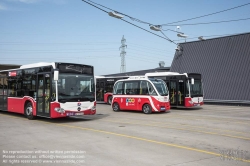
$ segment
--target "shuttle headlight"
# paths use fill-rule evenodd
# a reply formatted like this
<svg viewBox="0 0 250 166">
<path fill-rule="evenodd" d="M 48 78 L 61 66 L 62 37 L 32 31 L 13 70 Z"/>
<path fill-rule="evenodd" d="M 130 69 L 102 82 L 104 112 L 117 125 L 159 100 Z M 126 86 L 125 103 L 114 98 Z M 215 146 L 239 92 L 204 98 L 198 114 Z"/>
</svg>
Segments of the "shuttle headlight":
<svg viewBox="0 0 250 166">
<path fill-rule="evenodd" d="M 168 101 L 168 97 L 160 97 L 156 99 L 159 101 L 162 102 L 167 102 Z"/>
</svg>

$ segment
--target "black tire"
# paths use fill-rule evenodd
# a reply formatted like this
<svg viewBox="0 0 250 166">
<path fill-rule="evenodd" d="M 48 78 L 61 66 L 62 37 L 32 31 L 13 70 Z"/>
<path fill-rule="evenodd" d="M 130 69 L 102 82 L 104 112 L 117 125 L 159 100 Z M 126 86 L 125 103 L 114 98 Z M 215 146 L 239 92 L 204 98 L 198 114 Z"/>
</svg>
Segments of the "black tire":
<svg viewBox="0 0 250 166">
<path fill-rule="evenodd" d="M 120 111 L 119 104 L 115 102 L 112 107 L 114 109 L 112 110 L 116 112 Z"/>
<path fill-rule="evenodd" d="M 112 96 L 108 96 L 108 104 L 111 105 L 112 103 Z"/>
<path fill-rule="evenodd" d="M 29 102 L 28 102 L 25 107 L 24 113 L 26 117 L 30 120 L 36 119 L 35 118 L 35 116 L 33 114 L 33 108 L 31 103 Z"/>
<path fill-rule="evenodd" d="M 144 114 L 151 114 L 152 113 L 152 109 L 150 105 L 149 104 L 145 104 L 145 106 L 144 104 L 142 110 Z"/>
</svg>

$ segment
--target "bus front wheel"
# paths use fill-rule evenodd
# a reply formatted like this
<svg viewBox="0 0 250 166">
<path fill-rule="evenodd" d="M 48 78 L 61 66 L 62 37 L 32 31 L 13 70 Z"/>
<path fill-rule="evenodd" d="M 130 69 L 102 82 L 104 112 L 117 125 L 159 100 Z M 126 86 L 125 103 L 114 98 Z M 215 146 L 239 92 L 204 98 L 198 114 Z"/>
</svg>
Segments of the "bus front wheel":
<svg viewBox="0 0 250 166">
<path fill-rule="evenodd" d="M 152 109 L 150 105 L 149 104 L 145 104 L 144 106 L 143 104 L 143 109 L 142 110 L 144 114 L 151 114 L 152 113 Z"/>
<path fill-rule="evenodd" d="M 36 119 L 35 118 L 35 116 L 33 114 L 33 108 L 31 103 L 29 102 L 28 102 L 25 107 L 25 111 L 24 112 L 26 117 L 30 120 Z"/>
<path fill-rule="evenodd" d="M 112 109 L 113 107 L 113 111 L 117 112 L 120 111 L 119 104 L 118 103 L 114 103 Z"/>
</svg>

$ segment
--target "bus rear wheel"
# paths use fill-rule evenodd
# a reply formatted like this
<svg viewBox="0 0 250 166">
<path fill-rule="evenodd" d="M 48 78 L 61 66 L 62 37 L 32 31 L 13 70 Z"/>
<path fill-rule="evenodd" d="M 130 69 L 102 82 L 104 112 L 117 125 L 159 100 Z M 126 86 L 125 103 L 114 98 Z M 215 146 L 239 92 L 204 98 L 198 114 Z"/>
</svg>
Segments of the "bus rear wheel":
<svg viewBox="0 0 250 166">
<path fill-rule="evenodd" d="M 35 118 L 35 116 L 33 114 L 33 108 L 31 103 L 29 102 L 28 102 L 25 107 L 25 108 L 24 112 L 26 117 L 30 120 L 36 119 Z"/>
<path fill-rule="evenodd" d="M 118 103 L 114 103 L 112 107 L 114 109 L 112 110 L 116 112 L 120 111 L 119 104 Z"/>
<path fill-rule="evenodd" d="M 150 105 L 149 104 L 145 104 L 145 106 L 144 104 L 142 110 L 144 114 L 151 114 L 152 113 L 152 109 Z"/>
<path fill-rule="evenodd" d="M 109 96 L 108 99 L 108 104 L 111 105 L 112 103 L 112 96 Z"/>
</svg>

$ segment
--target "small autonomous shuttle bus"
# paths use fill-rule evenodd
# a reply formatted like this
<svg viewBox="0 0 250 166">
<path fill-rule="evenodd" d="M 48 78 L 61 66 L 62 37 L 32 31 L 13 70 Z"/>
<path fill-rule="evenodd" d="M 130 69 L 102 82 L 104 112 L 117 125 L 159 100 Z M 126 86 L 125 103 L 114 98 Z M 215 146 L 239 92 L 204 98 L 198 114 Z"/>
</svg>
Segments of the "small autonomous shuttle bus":
<svg viewBox="0 0 250 166">
<path fill-rule="evenodd" d="M 112 107 L 114 111 L 125 110 L 130 110 L 141 111 L 146 114 L 149 114 L 153 112 L 165 112 L 170 110 L 169 95 L 168 89 L 166 84 L 163 80 L 159 79 L 151 78 L 147 78 L 144 76 L 132 76 L 134 77 L 130 77 L 127 79 L 122 79 L 117 81 L 114 85 L 113 92 Z"/>
</svg>

